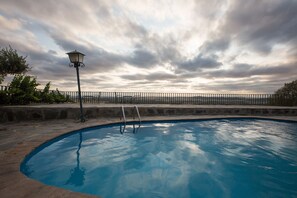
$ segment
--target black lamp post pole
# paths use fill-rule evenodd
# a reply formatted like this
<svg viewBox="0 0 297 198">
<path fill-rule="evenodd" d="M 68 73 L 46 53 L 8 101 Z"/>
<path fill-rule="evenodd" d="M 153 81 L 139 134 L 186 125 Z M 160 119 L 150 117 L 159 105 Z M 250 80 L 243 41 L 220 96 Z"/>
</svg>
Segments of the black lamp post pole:
<svg viewBox="0 0 297 198">
<path fill-rule="evenodd" d="M 72 67 L 73 65 L 76 69 L 77 77 L 78 90 L 80 106 L 80 118 L 81 122 L 85 122 L 85 120 L 83 112 L 82 100 L 81 93 L 80 84 L 79 71 L 79 67 L 84 67 L 83 59 L 85 55 L 82 53 L 75 50 L 73 51 L 65 54 L 68 54 L 70 62 L 69 66 Z"/>
<path fill-rule="evenodd" d="M 81 122 L 85 122 L 84 116 L 83 113 L 82 99 L 81 94 L 80 84 L 79 71 L 79 65 L 80 67 L 79 63 L 75 63 L 74 66 L 76 69 L 77 76 L 78 90 L 79 97 L 80 107 L 80 118 Z"/>
</svg>

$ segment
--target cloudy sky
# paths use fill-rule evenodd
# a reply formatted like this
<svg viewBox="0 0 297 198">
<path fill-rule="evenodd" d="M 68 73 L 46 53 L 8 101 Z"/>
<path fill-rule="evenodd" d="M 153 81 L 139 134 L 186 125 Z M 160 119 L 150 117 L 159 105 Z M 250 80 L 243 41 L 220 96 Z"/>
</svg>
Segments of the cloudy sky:
<svg viewBox="0 0 297 198">
<path fill-rule="evenodd" d="M 83 91 L 132 91 L 171 92 L 244 93 L 269 93 L 273 92 L 285 83 L 297 79 L 297 0 L 85 0 L 81 1 L 71 0 L 0 0 L 0 44 L 1 48 L 10 46 L 18 51 L 21 55 L 27 56 L 27 61 L 32 68 L 29 74 L 36 76 L 43 86 L 47 81 L 52 81 L 52 87 L 61 90 L 77 90 L 75 69 L 68 67 L 69 60 L 66 53 L 75 49 L 85 54 L 85 67 L 81 69 L 81 82 Z"/>
</svg>

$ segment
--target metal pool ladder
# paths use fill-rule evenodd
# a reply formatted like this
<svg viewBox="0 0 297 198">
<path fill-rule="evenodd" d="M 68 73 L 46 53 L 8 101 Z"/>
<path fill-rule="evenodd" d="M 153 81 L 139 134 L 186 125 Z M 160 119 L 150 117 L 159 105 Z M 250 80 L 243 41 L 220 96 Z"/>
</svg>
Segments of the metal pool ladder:
<svg viewBox="0 0 297 198">
<path fill-rule="evenodd" d="M 135 105 L 132 110 L 133 120 L 135 119 L 135 111 L 139 121 L 139 127 L 141 123 L 141 119 L 138 107 Z M 121 106 L 121 110 L 122 116 L 121 115 L 120 119 L 123 119 L 124 124 L 123 131 L 124 132 L 126 125 L 127 120 L 126 119 L 125 109 L 124 106 Z M 122 133 L 122 130 L 121 131 Z"/>
</svg>

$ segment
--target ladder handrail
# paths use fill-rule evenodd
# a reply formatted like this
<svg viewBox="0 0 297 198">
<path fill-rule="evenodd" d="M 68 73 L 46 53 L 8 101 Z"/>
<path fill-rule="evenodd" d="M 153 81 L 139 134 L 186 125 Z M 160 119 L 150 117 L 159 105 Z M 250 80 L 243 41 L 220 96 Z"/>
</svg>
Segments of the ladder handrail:
<svg viewBox="0 0 297 198">
<path fill-rule="evenodd" d="M 123 119 L 126 126 L 126 118 L 125 113 L 124 106 L 121 106 L 122 114 Z"/>
<path fill-rule="evenodd" d="M 135 105 L 134 108 L 136 111 L 139 121 L 139 123 L 141 123 L 141 119 L 138 107 Z"/>
</svg>

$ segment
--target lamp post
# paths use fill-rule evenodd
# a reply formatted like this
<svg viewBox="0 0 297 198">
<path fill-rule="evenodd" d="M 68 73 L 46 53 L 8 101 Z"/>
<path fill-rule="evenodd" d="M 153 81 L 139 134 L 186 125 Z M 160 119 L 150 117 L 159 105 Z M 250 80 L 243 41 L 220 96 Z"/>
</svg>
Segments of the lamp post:
<svg viewBox="0 0 297 198">
<path fill-rule="evenodd" d="M 67 53 L 69 57 L 70 62 L 69 65 L 71 67 L 75 67 L 76 69 L 77 78 L 78 90 L 79 95 L 80 109 L 80 118 L 81 122 L 85 122 L 85 119 L 83 113 L 82 99 L 81 95 L 80 84 L 79 71 L 79 67 L 83 67 L 85 66 L 83 62 L 84 56 L 85 56 L 84 54 L 79 52 L 75 50 L 76 51 L 74 51 Z"/>
</svg>

